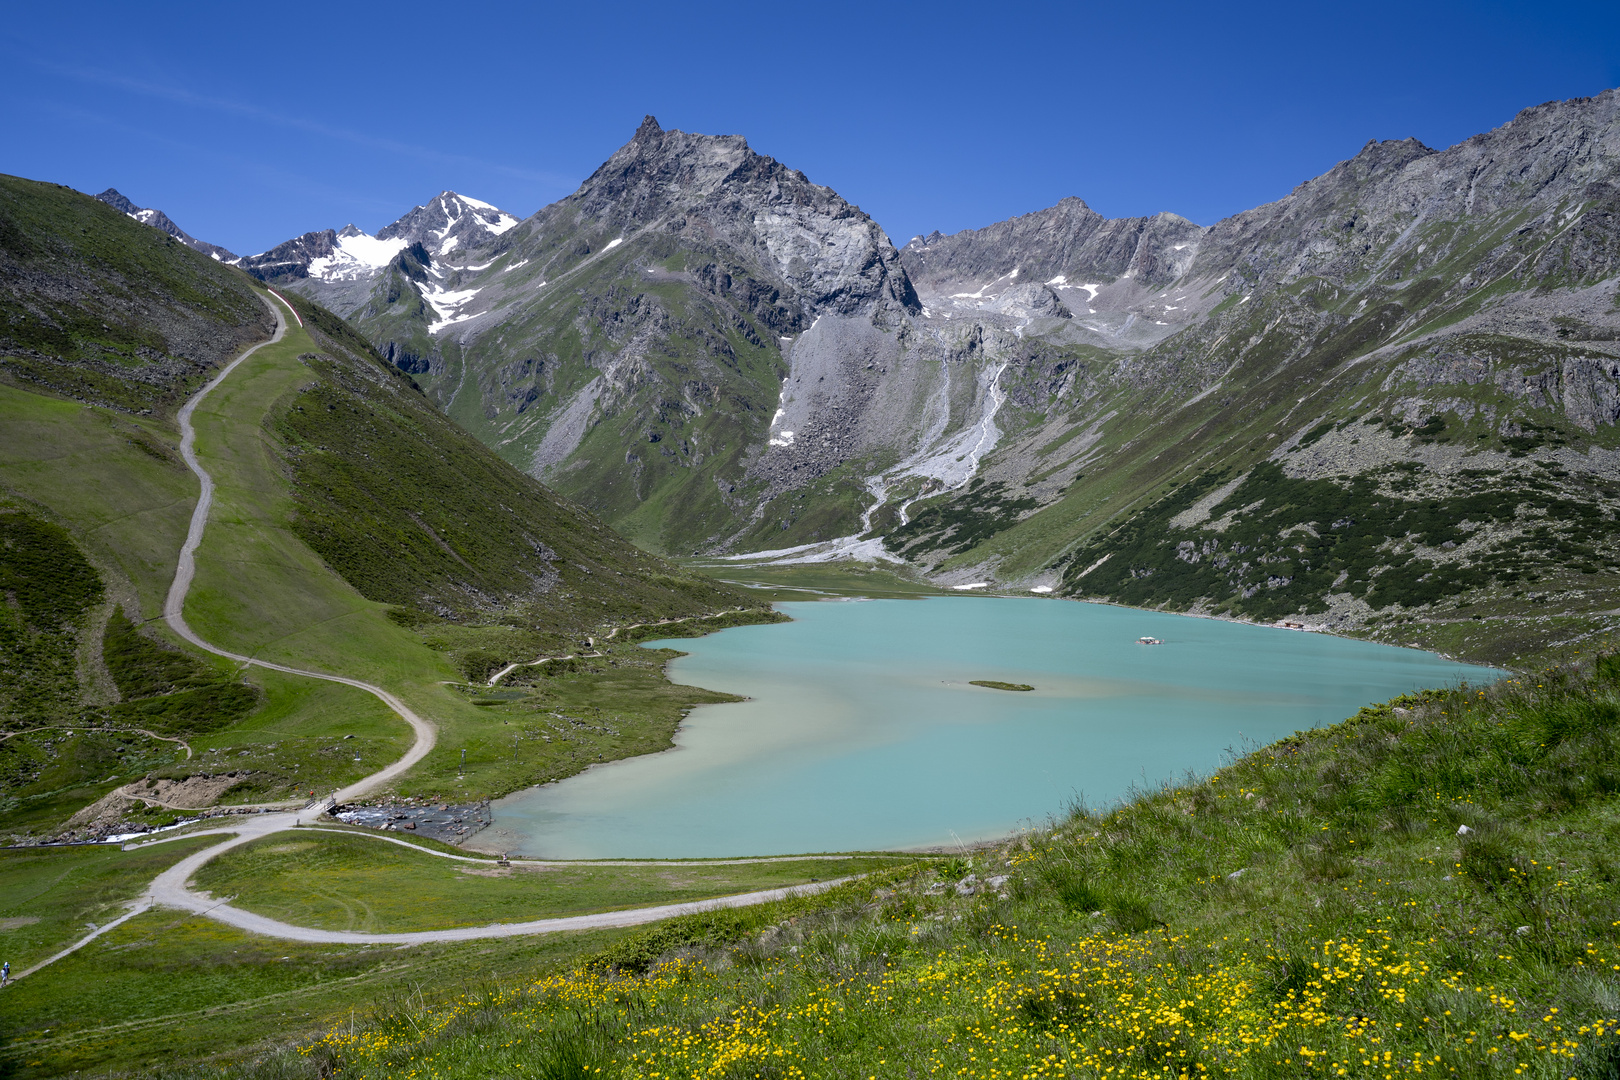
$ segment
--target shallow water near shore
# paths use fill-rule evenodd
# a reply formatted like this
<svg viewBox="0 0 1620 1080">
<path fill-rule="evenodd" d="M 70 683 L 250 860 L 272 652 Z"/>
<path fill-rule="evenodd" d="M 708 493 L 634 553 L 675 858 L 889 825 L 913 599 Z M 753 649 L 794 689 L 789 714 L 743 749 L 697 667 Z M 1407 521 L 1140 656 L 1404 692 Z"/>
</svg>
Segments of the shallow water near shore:
<svg viewBox="0 0 1620 1080">
<path fill-rule="evenodd" d="M 779 604 L 793 623 L 732 628 L 701 638 L 666 642 L 690 654 L 670 664 L 671 680 L 747 696 L 747 702 L 698 707 L 682 726 L 672 751 L 606 764 L 561 782 L 513 794 L 494 803 L 494 827 L 518 854 L 551 858 L 679 858 L 889 849 L 953 844 L 997 837 L 1058 815 L 1076 798 L 1103 807 L 1138 787 L 1214 770 L 1229 756 L 1302 729 L 1337 722 L 1367 704 L 1420 688 L 1492 681 L 1503 673 L 1419 651 L 1315 634 L 1099 605 L 1036 599 L 968 597 Z M 970 679 L 1032 684 L 1033 692 L 1010 692 L 969 685 Z M 1163 639 L 1157 647 L 1136 644 L 1143 634 Z"/>
</svg>

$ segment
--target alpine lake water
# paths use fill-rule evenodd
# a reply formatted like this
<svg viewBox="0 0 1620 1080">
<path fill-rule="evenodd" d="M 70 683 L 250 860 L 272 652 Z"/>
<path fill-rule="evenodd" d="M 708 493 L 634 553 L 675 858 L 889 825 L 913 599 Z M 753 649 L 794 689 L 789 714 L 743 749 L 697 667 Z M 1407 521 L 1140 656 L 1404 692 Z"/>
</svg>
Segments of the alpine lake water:
<svg viewBox="0 0 1620 1080">
<path fill-rule="evenodd" d="M 1214 770 L 1230 757 L 1305 728 L 1335 723 L 1365 705 L 1421 688 L 1495 681 L 1503 672 L 1450 661 L 1427 652 L 1303 632 L 1091 604 L 1039 599 L 965 597 L 779 604 L 792 623 L 731 628 L 702 638 L 657 642 L 689 653 L 669 666 L 671 680 L 746 696 L 746 702 L 698 707 L 681 727 L 671 751 L 596 766 L 567 780 L 513 794 L 494 804 L 494 827 L 516 854 L 552 858 L 693 858 L 947 846 L 1002 836 L 1062 814 L 1075 799 L 1105 807 L 1138 787 Z M 971 685 L 972 680 L 1030 684 L 1034 691 L 1012 692 Z"/>
</svg>

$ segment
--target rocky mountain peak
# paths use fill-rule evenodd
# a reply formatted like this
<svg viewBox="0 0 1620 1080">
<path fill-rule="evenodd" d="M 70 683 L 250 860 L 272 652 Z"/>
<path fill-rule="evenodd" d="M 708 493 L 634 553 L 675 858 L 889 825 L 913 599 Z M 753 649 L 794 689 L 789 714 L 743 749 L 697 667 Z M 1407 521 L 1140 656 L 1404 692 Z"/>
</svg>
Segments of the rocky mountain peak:
<svg viewBox="0 0 1620 1080">
<path fill-rule="evenodd" d="M 1413 137 L 1399 140 L 1369 140 L 1355 156 L 1337 165 L 1327 173 L 1309 182 L 1316 184 L 1360 183 L 1401 170 L 1414 162 L 1439 153 Z"/>
<path fill-rule="evenodd" d="M 803 173 L 753 151 L 741 135 L 712 136 L 662 128 L 650 115 L 629 142 L 618 150 L 570 196 L 539 216 L 554 219 L 561 215 L 620 241 L 643 229 L 654 228 L 681 236 L 697 247 L 760 266 L 795 295 L 805 315 L 871 313 L 873 306 L 921 310 L 894 246 L 872 218 L 828 188 L 810 182 Z"/>
<path fill-rule="evenodd" d="M 419 243 L 436 258 L 458 250 L 465 251 L 481 247 L 519 224 L 519 219 L 486 202 L 446 190 L 379 231 L 378 241 L 403 241 L 405 245 Z"/>
<path fill-rule="evenodd" d="M 633 136 L 632 142 L 647 142 L 652 141 L 662 136 L 663 130 L 654 116 L 647 114 Z"/>
<path fill-rule="evenodd" d="M 140 208 L 115 188 L 110 187 L 95 197 L 100 201 L 132 217 L 136 215 Z"/>
<path fill-rule="evenodd" d="M 591 175 L 571 198 L 588 217 L 623 227 L 643 226 L 710 196 L 734 173 L 756 165 L 759 160 L 742 136 L 708 136 L 661 128 L 649 115 L 632 138 Z"/>
</svg>

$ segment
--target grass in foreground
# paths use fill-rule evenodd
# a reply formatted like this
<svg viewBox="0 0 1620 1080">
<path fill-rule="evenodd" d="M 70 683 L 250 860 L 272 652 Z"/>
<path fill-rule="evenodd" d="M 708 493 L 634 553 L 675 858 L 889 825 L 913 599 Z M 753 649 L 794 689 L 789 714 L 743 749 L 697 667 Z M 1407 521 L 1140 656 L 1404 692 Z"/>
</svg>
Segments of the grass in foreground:
<svg viewBox="0 0 1620 1080">
<path fill-rule="evenodd" d="M 1076 808 L 1065 820 L 994 850 L 850 886 L 814 907 L 769 909 L 674 921 L 630 937 L 577 969 L 379 1012 L 294 1053 L 270 1056 L 239 1075 L 376 1077 L 607 1076 L 645 1077 L 1108 1076 L 1612 1077 L 1620 1067 L 1620 799 L 1620 662 L 1610 657 L 1591 669 L 1398 700 L 1254 752 L 1207 779 L 1143 793 L 1108 813 Z"/>
<path fill-rule="evenodd" d="M 218 897 L 232 896 L 236 906 L 303 926 L 384 933 L 508 922 L 682 902 L 764 889 L 801 885 L 893 866 L 894 859 L 854 856 L 845 859 L 717 865 L 689 865 L 505 867 L 437 858 L 371 837 L 319 831 L 278 835 L 227 853 L 197 873 L 197 884 Z"/>
<path fill-rule="evenodd" d="M 274 1034 L 278 1040 L 313 1037 L 339 1020 L 436 994 L 446 985 L 523 980 L 609 946 L 625 933 L 613 930 L 509 940 L 410 947 L 311 945 L 256 937 L 204 918 L 170 911 L 150 911 L 127 922 L 67 958 L 5 990 L 0 1020 L 0 1076 L 22 1078 L 78 1072 L 144 1077 L 159 1075 L 178 1061 L 237 1054 Z"/>
<path fill-rule="evenodd" d="M 219 840 L 213 837 L 174 841 L 151 849 L 125 852 L 113 845 L 47 849 L 0 849 L 0 958 L 9 962 L 17 973 L 78 940 L 95 926 L 125 913 L 125 903 L 139 896 L 153 877 L 188 855 Z"/>
</svg>

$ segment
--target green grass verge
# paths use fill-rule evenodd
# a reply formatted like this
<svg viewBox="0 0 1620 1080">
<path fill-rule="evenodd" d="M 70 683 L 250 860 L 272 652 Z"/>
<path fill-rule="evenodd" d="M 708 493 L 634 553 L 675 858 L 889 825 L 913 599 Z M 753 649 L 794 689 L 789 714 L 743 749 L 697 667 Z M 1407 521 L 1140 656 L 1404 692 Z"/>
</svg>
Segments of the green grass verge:
<svg viewBox="0 0 1620 1080">
<path fill-rule="evenodd" d="M 148 849 L 124 852 L 116 846 L 89 846 L 58 848 L 0 849 L 0 946 L 14 973 L 25 969 L 83 937 L 92 927 L 123 914 L 123 904 L 141 895 L 153 877 L 185 856 L 219 840 L 214 838 L 177 840 Z"/>
<path fill-rule="evenodd" d="M 693 560 L 692 565 L 725 582 L 746 589 L 750 595 L 770 601 L 812 600 L 822 596 L 860 596 L 902 599 L 936 595 L 953 595 L 950 591 L 928 583 L 915 570 L 887 565 L 853 562 L 768 566 L 701 560 Z"/>
<path fill-rule="evenodd" d="M 391 710 L 369 693 L 347 686 L 253 668 L 252 679 L 264 689 L 265 705 L 230 729 L 190 740 L 197 757 L 158 773 L 245 771 L 244 779 L 221 797 L 222 804 L 288 800 L 306 797 L 311 789 L 330 790 L 356 781 L 402 756 L 412 743 L 411 733 Z"/>
<path fill-rule="evenodd" d="M 562 661 L 520 668 L 504 679 L 499 689 L 471 685 L 461 690 L 461 701 L 475 705 L 481 723 L 458 734 L 467 753 L 464 781 L 459 760 L 438 757 L 417 770 L 407 788 L 411 792 L 468 791 L 497 794 L 569 776 L 594 763 L 668 749 L 681 719 L 693 706 L 741 700 L 732 695 L 669 682 L 662 668 L 680 653 L 625 645 L 609 648 L 605 656 Z"/>
<path fill-rule="evenodd" d="M 523 978 L 609 946 L 624 936 L 622 930 L 556 935 L 517 940 L 408 948 L 305 945 L 254 937 L 208 919 L 154 910 L 130 920 L 74 954 L 6 990 L 6 1008 L 0 1015 L 0 1070 L 17 1079 L 78 1073 L 149 1077 L 164 1075 L 182 1061 L 251 1057 L 380 1008 L 416 1000 L 445 986 L 476 985 Z"/>
<path fill-rule="evenodd" d="M 843 859 L 714 866 L 697 865 L 501 867 L 488 863 L 472 864 L 429 856 L 373 837 L 303 832 L 278 835 L 227 853 L 198 872 L 195 881 L 215 896 L 233 896 L 235 906 L 299 925 L 371 932 L 421 930 L 511 922 L 689 901 L 737 893 L 806 884 L 893 865 L 892 860 L 855 856 Z"/>
</svg>

